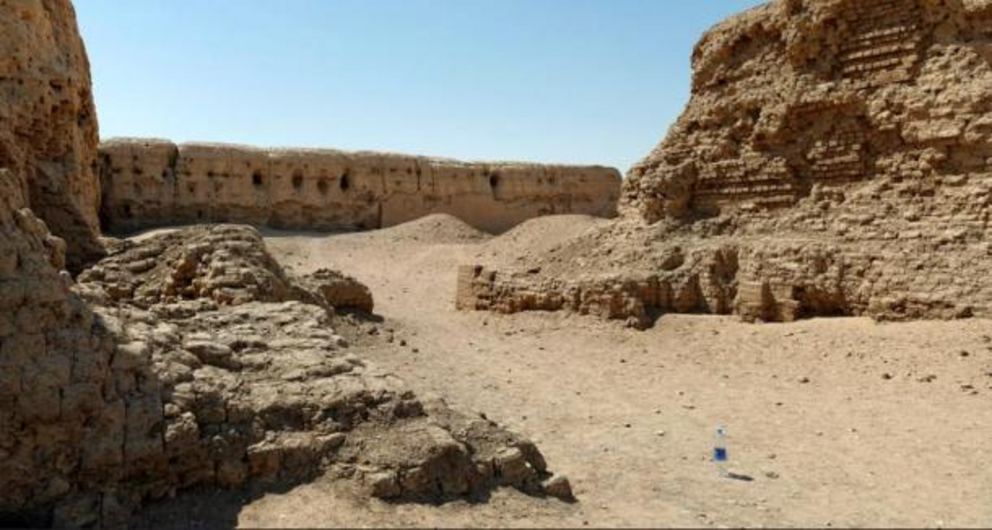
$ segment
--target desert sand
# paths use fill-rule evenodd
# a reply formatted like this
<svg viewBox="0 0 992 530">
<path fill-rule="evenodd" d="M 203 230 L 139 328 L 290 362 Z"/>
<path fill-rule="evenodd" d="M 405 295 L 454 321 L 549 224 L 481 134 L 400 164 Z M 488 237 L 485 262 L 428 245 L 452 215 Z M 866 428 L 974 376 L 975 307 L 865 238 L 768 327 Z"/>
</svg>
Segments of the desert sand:
<svg viewBox="0 0 992 530">
<path fill-rule="evenodd" d="M 149 525 L 236 524 L 246 527 L 422 526 L 601 527 L 689 526 L 986 527 L 992 524 L 992 476 L 988 425 L 992 422 L 992 326 L 981 320 L 879 324 L 867 319 L 817 319 L 788 324 L 752 325 L 731 317 L 664 315 L 654 328 L 643 332 L 595 318 L 563 314 L 531 313 L 509 316 L 455 311 L 455 273 L 460 263 L 540 252 L 543 246 L 604 222 L 578 215 L 534 220 L 499 238 L 483 235 L 451 217 L 434 216 L 410 224 L 375 232 L 334 235 L 268 232 L 266 242 L 285 267 L 301 274 L 328 266 L 354 276 L 372 288 L 381 322 L 354 321 L 346 330 L 353 347 L 366 358 L 403 376 L 419 392 L 441 394 L 455 409 L 484 415 L 538 442 L 553 468 L 569 476 L 579 502 L 571 504 L 500 490 L 484 502 L 461 501 L 440 506 L 386 503 L 357 495 L 346 485 L 326 478 L 287 491 L 246 494 L 196 493 L 148 509 L 142 522 Z M 734 479 L 721 478 L 710 458 L 715 428 L 726 424 Z"/>
</svg>

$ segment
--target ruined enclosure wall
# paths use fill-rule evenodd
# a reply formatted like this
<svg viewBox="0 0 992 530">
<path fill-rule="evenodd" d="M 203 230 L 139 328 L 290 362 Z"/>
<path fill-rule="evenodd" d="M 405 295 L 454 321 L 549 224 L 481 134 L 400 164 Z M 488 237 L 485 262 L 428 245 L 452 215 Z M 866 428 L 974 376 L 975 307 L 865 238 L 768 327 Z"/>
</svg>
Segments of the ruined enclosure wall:
<svg viewBox="0 0 992 530">
<path fill-rule="evenodd" d="M 661 144 L 631 171 L 623 185 L 620 222 L 598 232 L 564 244 L 557 255 L 537 257 L 542 274 L 487 270 L 460 284 L 460 306 L 508 312 L 532 309 L 565 309 L 648 323 L 651 314 L 670 312 L 738 314 L 748 319 L 781 320 L 828 315 L 868 315 L 882 319 L 992 317 L 992 27 L 992 5 L 985 0 L 777 0 L 731 18 L 706 33 L 694 51 L 692 99 Z"/>
<path fill-rule="evenodd" d="M 110 401 L 118 404 L 107 384 L 112 345 L 97 327 L 92 315 L 70 290 L 71 280 L 63 270 L 68 265 L 76 268 L 102 254 L 97 228 L 99 188 L 95 173 L 96 131 L 85 53 L 77 32 L 74 13 L 68 0 L 9 0 L 0 2 L 0 493 L 0 525 L 31 520 L 33 508 L 53 505 L 73 488 L 68 477 L 80 468 L 81 443 L 91 434 L 105 433 L 110 428 L 102 421 L 118 409 L 105 408 Z"/>
<path fill-rule="evenodd" d="M 992 73 L 992 24 L 986 3 L 932 0 L 779 0 L 732 18 L 708 32 L 694 51 L 693 95 L 689 105 L 660 146 L 633 170 L 625 187 L 623 206 L 628 213 L 652 223 L 667 219 L 691 220 L 735 213 L 793 208 L 817 190 L 840 195 L 867 182 L 889 180 L 897 187 L 936 188 L 947 178 L 971 177 L 985 181 L 992 152 L 988 135 L 992 121 L 992 98 L 987 89 Z"/>
<path fill-rule="evenodd" d="M 451 214 L 482 230 L 502 232 L 528 219 L 549 214 L 583 214 L 614 217 L 621 179 L 617 170 L 598 167 L 551 166 L 531 164 L 471 163 L 398 155 L 370 153 L 348 153 L 326 150 L 264 150 L 236 146 L 197 144 L 176 145 L 162 140 L 118 140 L 102 144 L 101 153 L 104 188 L 103 221 L 111 231 L 126 231 L 169 224 L 203 222 L 239 222 L 285 229 L 369 229 L 393 226 L 434 213 Z"/>
<path fill-rule="evenodd" d="M 77 30 L 74 10 L 68 0 L 9 0 L 0 3 L 0 167 L 9 169 L 27 204 L 47 225 L 52 232 L 68 242 L 68 264 L 73 271 L 101 256 L 98 219 L 100 188 L 96 168 L 97 125 L 91 91 L 88 59 Z"/>
</svg>

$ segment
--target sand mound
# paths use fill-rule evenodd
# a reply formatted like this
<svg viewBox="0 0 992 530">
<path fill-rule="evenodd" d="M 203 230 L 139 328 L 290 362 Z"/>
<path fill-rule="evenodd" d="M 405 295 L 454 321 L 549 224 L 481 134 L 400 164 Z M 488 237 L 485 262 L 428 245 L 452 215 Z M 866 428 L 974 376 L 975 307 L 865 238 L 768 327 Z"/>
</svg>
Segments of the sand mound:
<svg viewBox="0 0 992 530">
<path fill-rule="evenodd" d="M 506 233 L 493 239 L 485 244 L 482 256 L 489 263 L 501 263 L 513 261 L 527 261 L 535 264 L 535 259 L 540 256 L 552 255 L 571 241 L 582 236 L 590 231 L 608 224 L 606 220 L 584 215 L 564 215 L 539 218 L 525 222 Z"/>
<path fill-rule="evenodd" d="M 436 244 L 453 244 L 476 243 L 488 240 L 491 236 L 448 214 L 433 214 L 414 221 L 379 231 L 377 235 L 393 241 L 412 241 Z"/>
</svg>

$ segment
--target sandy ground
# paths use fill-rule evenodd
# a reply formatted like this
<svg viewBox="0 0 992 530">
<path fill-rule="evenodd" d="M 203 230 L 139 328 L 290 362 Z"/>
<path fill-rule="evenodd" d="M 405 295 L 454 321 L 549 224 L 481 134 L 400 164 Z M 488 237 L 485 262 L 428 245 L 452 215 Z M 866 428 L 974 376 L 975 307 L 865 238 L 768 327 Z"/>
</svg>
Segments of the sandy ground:
<svg viewBox="0 0 992 530">
<path fill-rule="evenodd" d="M 509 317 L 454 311 L 456 265 L 535 250 L 596 224 L 593 219 L 569 217 L 538 220 L 492 241 L 451 219 L 437 218 L 373 233 L 338 235 L 269 233 L 269 247 L 288 268 L 304 272 L 326 267 L 342 270 L 370 285 L 376 297 L 379 335 L 368 336 L 368 324 L 352 329 L 357 353 L 402 375 L 420 393 L 438 393 L 458 408 L 479 412 L 536 440 L 554 470 L 570 477 L 580 502 L 570 505 L 502 490 L 481 504 L 455 503 L 439 507 L 361 501 L 340 484 L 322 480 L 281 493 L 192 495 L 150 509 L 143 524 L 176 523 L 185 527 L 236 524 L 251 527 L 407 526 L 516 526 L 520 527 L 637 526 L 991 527 L 992 511 L 992 321 L 879 325 L 865 319 L 823 319 L 784 325 L 748 325 L 723 317 L 665 316 L 652 331 L 639 332 L 589 318 L 556 314 L 528 314 Z M 726 424 L 733 472 L 749 480 L 722 479 L 709 459 L 716 426 Z"/>
</svg>

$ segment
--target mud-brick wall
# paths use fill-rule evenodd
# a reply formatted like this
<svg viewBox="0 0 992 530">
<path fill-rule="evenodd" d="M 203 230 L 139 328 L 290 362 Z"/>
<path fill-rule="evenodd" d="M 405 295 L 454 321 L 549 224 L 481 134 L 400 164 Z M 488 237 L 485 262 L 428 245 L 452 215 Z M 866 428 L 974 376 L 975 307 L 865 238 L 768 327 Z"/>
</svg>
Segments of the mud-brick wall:
<svg viewBox="0 0 992 530">
<path fill-rule="evenodd" d="M 108 231 L 123 232 L 164 225 L 206 222 L 233 222 L 289 229 L 369 229 L 393 226 L 434 213 L 449 213 L 480 229 L 498 233 L 534 217 L 556 214 L 586 214 L 605 217 L 614 217 L 621 184 L 620 172 L 612 168 L 503 163 L 466 163 L 450 160 L 368 152 L 351 153 L 329 150 L 265 150 L 239 146 L 210 144 L 174 144 L 168 141 L 130 139 L 107 141 L 100 147 L 103 188 L 102 222 Z"/>
</svg>

